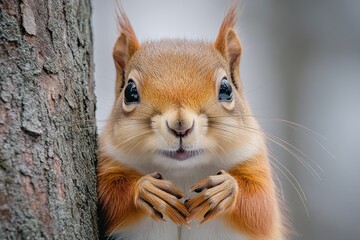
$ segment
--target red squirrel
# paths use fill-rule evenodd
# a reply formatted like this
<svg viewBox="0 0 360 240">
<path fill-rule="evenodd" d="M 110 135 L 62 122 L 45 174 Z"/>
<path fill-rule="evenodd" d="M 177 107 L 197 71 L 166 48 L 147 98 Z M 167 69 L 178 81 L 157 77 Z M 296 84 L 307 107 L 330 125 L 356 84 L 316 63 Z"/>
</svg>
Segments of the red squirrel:
<svg viewBox="0 0 360 240">
<path fill-rule="evenodd" d="M 125 13 L 121 10 L 118 17 L 120 33 L 113 50 L 113 56 L 116 68 L 115 100 L 111 114 L 99 139 L 99 152 L 97 169 L 98 185 L 98 196 L 104 220 L 106 235 L 119 239 L 170 239 L 215 239 L 243 239 L 280 240 L 285 239 L 283 223 L 262 130 L 254 118 L 244 96 L 239 72 L 239 68 L 242 46 L 235 30 L 237 11 L 234 5 L 224 18 L 215 42 L 168 39 L 139 43 L 132 27 Z"/>
</svg>

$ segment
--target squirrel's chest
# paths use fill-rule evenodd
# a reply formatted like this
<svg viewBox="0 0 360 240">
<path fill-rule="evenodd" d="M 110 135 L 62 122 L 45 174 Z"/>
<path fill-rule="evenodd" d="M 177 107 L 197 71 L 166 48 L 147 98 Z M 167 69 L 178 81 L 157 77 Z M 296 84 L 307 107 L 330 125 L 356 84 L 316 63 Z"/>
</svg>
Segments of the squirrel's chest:
<svg viewBox="0 0 360 240">
<path fill-rule="evenodd" d="M 116 239 L 120 240 L 198 240 L 202 239 L 213 240 L 245 240 L 246 238 L 233 231 L 224 225 L 221 220 L 213 220 L 209 222 L 199 225 L 199 222 L 193 222 L 190 229 L 184 226 L 180 227 L 174 224 L 168 219 L 166 223 L 158 222 L 153 221 L 151 218 L 146 218 L 138 224 L 129 229 L 125 232 L 118 235 Z"/>
<path fill-rule="evenodd" d="M 200 225 L 198 221 L 193 221 L 190 225 L 190 229 L 185 226 L 178 226 L 165 216 L 166 223 L 154 221 L 152 218 L 148 217 L 142 220 L 142 221 L 121 233 L 117 239 L 136 240 L 200 240 L 204 239 L 209 240 L 245 240 L 246 238 L 242 236 L 237 232 L 235 232 L 223 223 L 221 219 L 218 218 Z M 196 193 L 190 193 L 189 191 L 192 185 L 196 184 L 199 181 L 209 176 L 214 175 L 221 169 L 215 166 L 203 166 L 200 168 L 196 168 L 185 171 L 180 174 L 176 171 L 166 171 L 158 169 L 140 169 L 145 173 L 150 173 L 156 171 L 161 172 L 164 178 L 172 182 L 186 194 L 189 198 L 194 197 Z"/>
</svg>

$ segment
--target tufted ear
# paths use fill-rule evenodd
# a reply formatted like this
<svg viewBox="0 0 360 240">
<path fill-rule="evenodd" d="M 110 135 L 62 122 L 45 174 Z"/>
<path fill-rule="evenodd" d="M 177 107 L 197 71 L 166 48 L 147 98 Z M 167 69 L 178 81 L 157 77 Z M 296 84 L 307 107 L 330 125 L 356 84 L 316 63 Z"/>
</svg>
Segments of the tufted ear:
<svg viewBox="0 0 360 240">
<path fill-rule="evenodd" d="M 131 25 L 129 20 L 121 6 L 118 6 L 117 11 L 117 16 L 118 24 L 120 35 L 117 40 L 113 49 L 113 56 L 116 68 L 117 75 L 115 93 L 116 99 L 124 86 L 125 82 L 125 68 L 133 55 L 138 50 L 140 46 L 132 26 Z"/>
<path fill-rule="evenodd" d="M 240 85 L 239 74 L 239 68 L 240 58 L 242 50 L 241 42 L 236 33 L 235 28 L 237 17 L 237 9 L 238 5 L 234 4 L 230 9 L 226 15 L 224 19 L 220 28 L 219 33 L 215 42 L 215 47 L 222 55 L 229 64 L 229 68 L 231 72 L 231 77 L 234 85 L 237 89 Z"/>
</svg>

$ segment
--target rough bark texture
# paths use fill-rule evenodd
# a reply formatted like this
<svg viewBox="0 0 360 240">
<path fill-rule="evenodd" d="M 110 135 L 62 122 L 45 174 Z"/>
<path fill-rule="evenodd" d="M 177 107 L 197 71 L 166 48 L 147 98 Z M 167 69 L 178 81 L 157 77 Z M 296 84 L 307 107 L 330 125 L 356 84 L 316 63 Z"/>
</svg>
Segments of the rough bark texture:
<svg viewBox="0 0 360 240">
<path fill-rule="evenodd" d="M 96 190 L 95 157 L 96 143 L 95 106 L 92 52 L 92 44 L 90 20 L 91 11 L 90 0 L 0 0 L 0 79 L 0 239 L 97 239 Z"/>
</svg>

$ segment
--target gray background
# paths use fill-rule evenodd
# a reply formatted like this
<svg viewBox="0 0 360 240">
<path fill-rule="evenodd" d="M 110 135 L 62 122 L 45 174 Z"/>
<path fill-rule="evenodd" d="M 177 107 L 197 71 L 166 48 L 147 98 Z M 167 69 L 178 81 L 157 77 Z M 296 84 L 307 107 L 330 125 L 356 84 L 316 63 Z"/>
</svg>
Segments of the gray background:
<svg viewBox="0 0 360 240">
<path fill-rule="evenodd" d="M 241 2 L 241 12 L 238 22 L 238 31 L 244 46 L 244 51 L 240 67 L 246 95 L 255 114 L 270 137 L 277 136 L 295 146 L 315 162 L 302 156 L 321 178 L 320 181 L 296 158 L 280 147 L 269 141 L 270 148 L 277 160 L 272 160 L 283 190 L 283 196 L 288 206 L 289 221 L 293 224 L 297 234 L 292 239 L 318 240 L 359 239 L 360 233 L 360 68 L 360 1 L 352 0 L 333 1 L 329 0 L 275 1 L 246 0 Z M 168 37 L 214 40 L 230 1 L 210 0 L 155 1 L 125 0 L 122 2 L 140 41 Z M 110 110 L 114 97 L 113 93 L 115 73 L 111 55 L 112 49 L 117 33 L 114 10 L 115 0 L 93 0 L 93 25 L 95 45 L 95 62 L 96 92 L 98 103 L 97 117 L 100 130 Z M 310 215 L 308 215 L 297 191 L 301 191 L 299 186 L 293 187 L 296 183 L 291 174 L 296 178 L 306 195 L 305 205 Z M 302 128 L 277 119 L 283 119 L 295 122 L 308 127 L 321 134 L 323 137 Z M 282 145 L 286 144 L 277 139 Z"/>
</svg>

